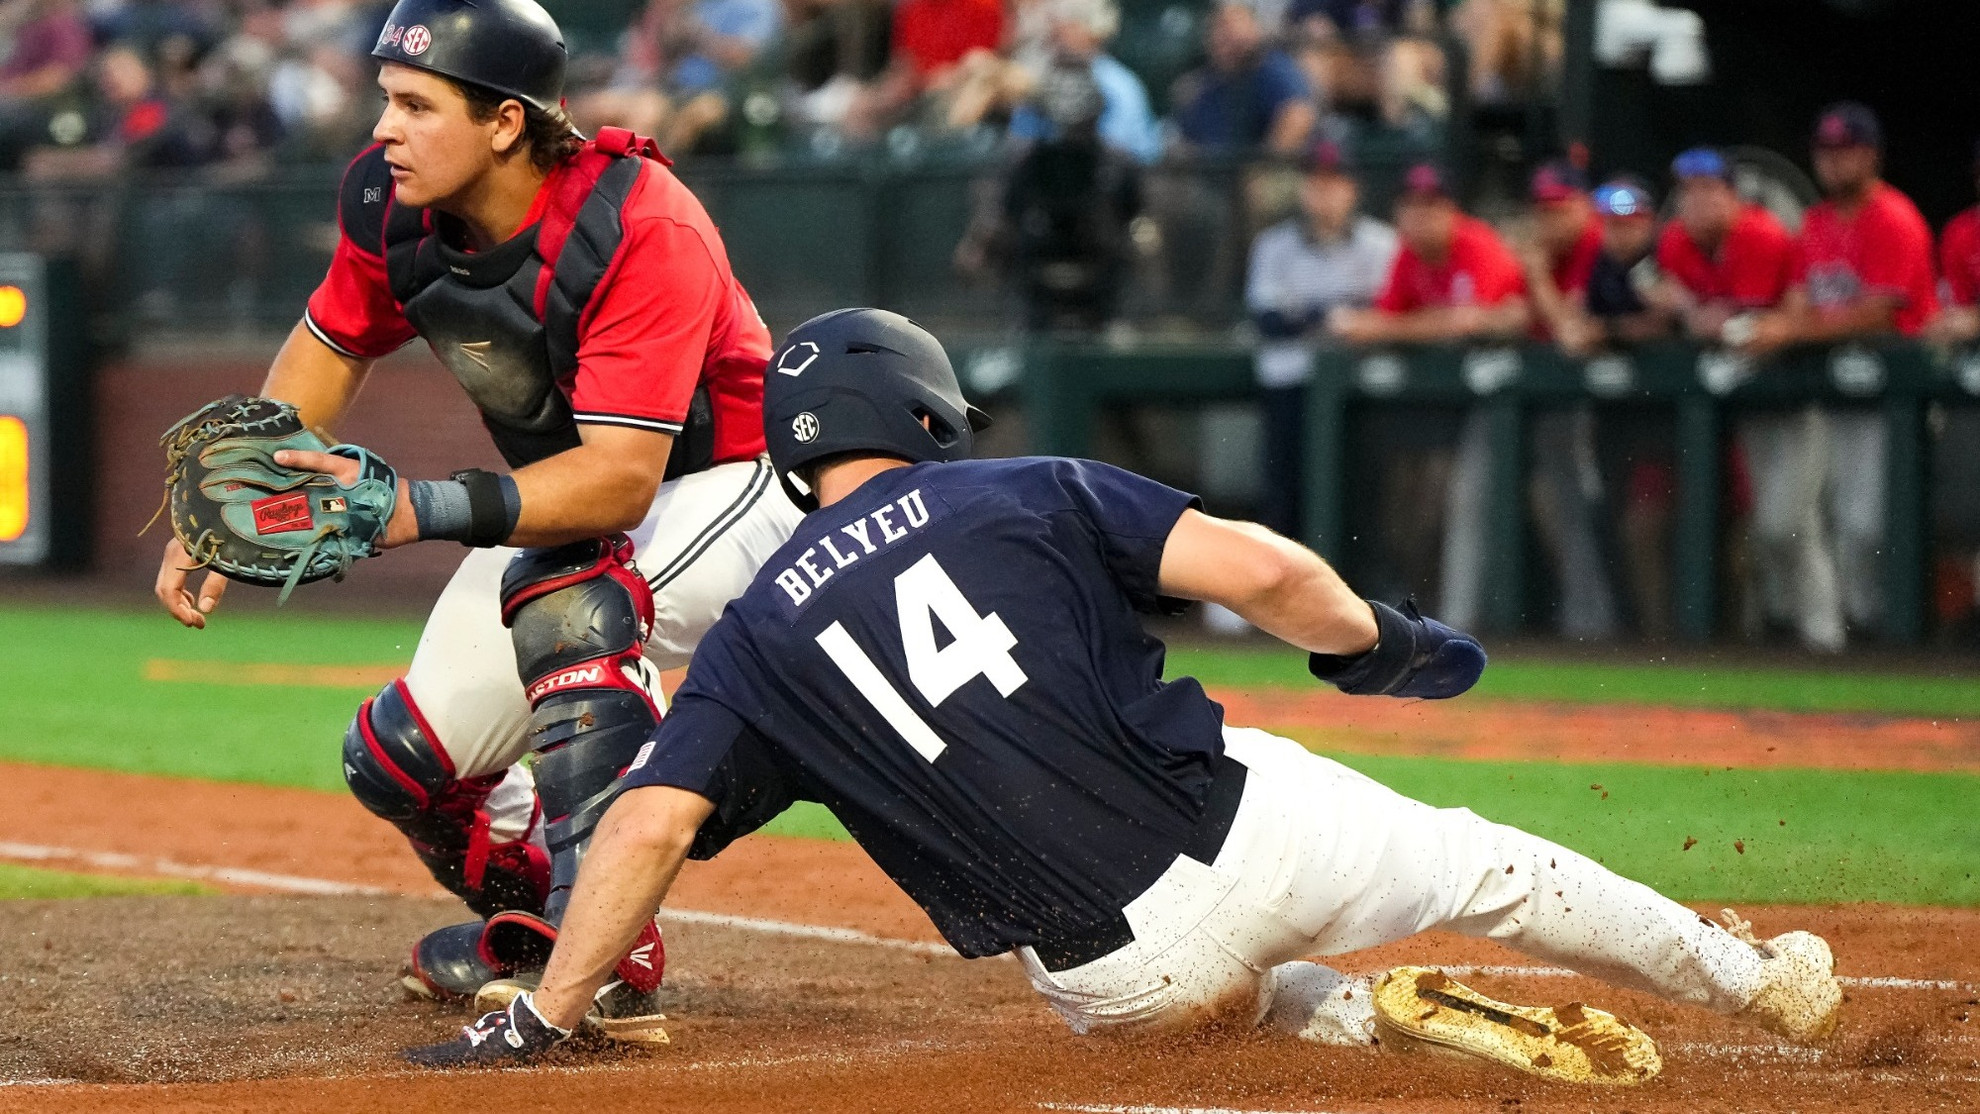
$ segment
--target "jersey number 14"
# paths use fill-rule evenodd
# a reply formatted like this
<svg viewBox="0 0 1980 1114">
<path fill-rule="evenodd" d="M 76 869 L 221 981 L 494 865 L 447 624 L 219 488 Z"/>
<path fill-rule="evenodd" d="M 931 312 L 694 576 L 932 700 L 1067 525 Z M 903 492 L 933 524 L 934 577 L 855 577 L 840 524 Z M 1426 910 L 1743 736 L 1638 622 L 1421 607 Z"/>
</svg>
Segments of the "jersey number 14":
<svg viewBox="0 0 1980 1114">
<path fill-rule="evenodd" d="M 895 579 L 895 594 L 904 655 L 910 681 L 930 706 L 937 706 L 972 679 L 984 675 L 1003 697 L 1008 697 L 1028 680 L 1010 653 L 1017 640 L 997 614 L 979 615 L 932 553 L 928 554 Z M 932 762 L 947 746 L 839 622 L 835 621 L 816 636 L 816 641 L 867 702 L 924 758 Z M 938 650 L 933 621 L 939 620 L 952 639 Z"/>
</svg>

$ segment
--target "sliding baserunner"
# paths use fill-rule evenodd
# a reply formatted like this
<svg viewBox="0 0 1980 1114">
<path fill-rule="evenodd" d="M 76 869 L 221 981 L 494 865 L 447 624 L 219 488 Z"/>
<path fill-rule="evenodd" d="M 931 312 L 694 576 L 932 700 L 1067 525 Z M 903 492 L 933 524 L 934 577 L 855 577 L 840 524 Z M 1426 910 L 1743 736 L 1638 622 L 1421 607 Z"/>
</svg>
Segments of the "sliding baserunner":
<svg viewBox="0 0 1980 1114">
<path fill-rule="evenodd" d="M 1460 809 L 1433 809 L 1264 731 L 1231 727 L 1195 680 L 1161 681 L 1163 652 L 1138 618 L 1188 599 L 1215 601 L 1307 652 L 1312 673 L 1350 693 L 1445 699 L 1470 689 L 1487 660 L 1476 640 L 1415 613 L 1359 599 L 1316 554 L 1259 527 L 1206 516 L 1193 497 L 1113 467 L 1070 459 L 968 460 L 980 414 L 964 400 L 941 344 L 902 316 L 846 309 L 793 331 L 767 377 L 764 418 L 773 467 L 811 512 L 702 643 L 672 712 L 638 756 L 596 834 L 540 987 L 411 1059 L 433 1066 L 527 1060 L 564 1040 L 666 893 L 684 859 L 712 856 L 798 799 L 822 802 L 967 958 L 1016 951 L 1033 985 L 1077 1031 L 1182 1023 L 1237 1009 L 1316 1041 L 1369 1043 L 1378 1032 L 1449 1045 L 1554 1078 L 1629 1084 L 1657 1071 L 1655 1044 L 1634 1028 L 1594 1009 L 1505 1007 L 1420 967 L 1394 970 L 1370 986 L 1300 957 L 1367 948 L 1435 927 L 1483 937 L 1614 983 L 1736 1015 L 1801 1041 L 1828 1034 L 1842 1002 L 1826 943 L 1801 931 L 1763 942 L 1737 935 L 1567 849 Z"/>
</svg>

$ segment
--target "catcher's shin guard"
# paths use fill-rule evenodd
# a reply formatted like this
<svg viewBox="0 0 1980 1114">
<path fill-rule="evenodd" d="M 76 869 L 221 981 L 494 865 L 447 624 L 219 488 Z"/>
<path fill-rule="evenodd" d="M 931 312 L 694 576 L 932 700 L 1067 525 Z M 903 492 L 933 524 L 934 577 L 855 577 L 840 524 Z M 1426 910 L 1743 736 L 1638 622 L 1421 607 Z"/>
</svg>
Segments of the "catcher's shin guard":
<svg viewBox="0 0 1980 1114">
<path fill-rule="evenodd" d="M 551 859 L 551 885 L 543 916 L 553 924 L 559 921 L 588 839 L 627 769 L 660 720 L 653 669 L 640 655 L 654 623 L 650 586 L 630 564 L 633 544 L 623 534 L 552 548 L 524 550 L 511 564 L 502 581 L 503 619 L 512 631 L 521 677 L 532 707 L 531 744 L 537 755 L 534 768 Z"/>
<path fill-rule="evenodd" d="M 486 803 L 504 773 L 460 780 L 417 709 L 401 679 L 362 705 L 348 728 L 343 749 L 343 771 L 351 791 L 368 810 L 399 827 L 437 881 L 464 900 L 482 918 L 506 910 L 540 911 L 548 895 L 550 870 L 545 853 L 524 839 L 493 843 Z"/>
</svg>

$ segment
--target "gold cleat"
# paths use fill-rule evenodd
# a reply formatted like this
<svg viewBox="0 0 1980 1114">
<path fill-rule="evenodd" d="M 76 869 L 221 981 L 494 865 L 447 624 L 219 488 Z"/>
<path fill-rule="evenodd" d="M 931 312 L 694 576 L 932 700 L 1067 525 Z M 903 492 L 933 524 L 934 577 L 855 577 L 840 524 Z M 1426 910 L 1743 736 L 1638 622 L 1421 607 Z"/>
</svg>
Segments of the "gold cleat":
<svg viewBox="0 0 1980 1114">
<path fill-rule="evenodd" d="M 1377 979 L 1373 991 L 1379 1037 L 1403 1051 L 1425 1044 L 1492 1061 L 1526 1073 L 1562 1082 L 1608 1086 L 1634 1086 L 1656 1077 L 1663 1063 L 1653 1038 L 1620 1018 L 1577 1002 L 1549 1008 L 1512 1005 L 1491 999 L 1430 968 L 1399 966 Z"/>
<path fill-rule="evenodd" d="M 670 1044 L 671 1040 L 664 1026 L 667 1017 L 653 1006 L 652 995 L 639 994 L 621 982 L 613 981 L 601 989 L 582 1022 L 583 1029 L 613 1042 L 652 1045 Z M 476 993 L 474 1007 L 477 1014 L 506 1010 L 518 995 L 535 990 L 539 976 L 529 975 L 495 980 L 483 985 Z"/>
</svg>

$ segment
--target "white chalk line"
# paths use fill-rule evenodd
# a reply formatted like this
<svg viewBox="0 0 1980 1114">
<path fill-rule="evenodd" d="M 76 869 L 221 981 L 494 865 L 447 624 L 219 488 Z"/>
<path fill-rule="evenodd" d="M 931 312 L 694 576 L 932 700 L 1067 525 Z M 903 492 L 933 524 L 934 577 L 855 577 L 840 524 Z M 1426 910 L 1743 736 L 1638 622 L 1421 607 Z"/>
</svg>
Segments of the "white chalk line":
<svg viewBox="0 0 1980 1114">
<path fill-rule="evenodd" d="M 331 880 L 238 868 L 184 863 L 162 858 L 34 844 L 0 841 L 0 859 L 47 863 L 72 863 L 103 870 L 239 885 L 289 893 L 331 896 L 380 895 L 394 892 L 387 889 Z"/>
<path fill-rule="evenodd" d="M 1963 992 L 1970 993 L 1980 990 L 1980 984 L 1959 981 L 1880 976 L 1839 976 L 1838 980 L 1843 986 L 1852 988 Z M 1456 977 L 1488 976 L 1495 977 L 1555 978 L 1582 977 L 1578 972 L 1558 967 L 1506 965 L 1437 965 L 1446 973 Z"/>
<path fill-rule="evenodd" d="M 947 944 L 883 937 L 853 929 L 812 925 L 735 915 L 663 907 L 659 912 L 662 919 L 684 923 L 726 927 L 769 934 L 888 948 L 920 954 L 961 958 Z"/>
<path fill-rule="evenodd" d="M 245 869 L 183 863 L 167 859 L 0 840 L 0 859 L 48 863 L 72 862 L 100 869 L 227 883 L 288 893 L 326 896 L 385 895 L 395 891 L 334 880 Z M 660 911 L 664 920 L 821 941 L 891 949 L 932 956 L 957 957 L 946 944 L 884 937 L 858 930 L 712 912 L 668 908 Z M 1719 1058 L 1761 1057 L 1807 1062 L 1821 1058 L 1818 1050 L 1784 1046 L 1684 1042 L 1672 1045 L 1673 1051 L 1697 1052 Z M 1959 981 L 1882 976 L 1843 976 L 1837 980 L 1847 987 L 1969 993 L 1980 991 L 1980 984 Z M 1041 1108 L 1096 1114 L 1299 1114 L 1295 1112 L 1253 1112 L 1226 1108 L 1041 1104 Z M 1510 965 L 1442 965 L 1442 969 L 1457 977 L 1572 978 L 1580 974 L 1561 967 Z M 844 1052 L 758 1059 L 692 1062 L 683 1066 L 692 1069 L 724 1068 L 821 1061 L 842 1057 Z M 81 1083 L 71 1078 L 0 1079 L 0 1086 L 65 1086 Z M 606 1065 L 591 1065 L 581 1070 L 594 1071 Z"/>
</svg>

